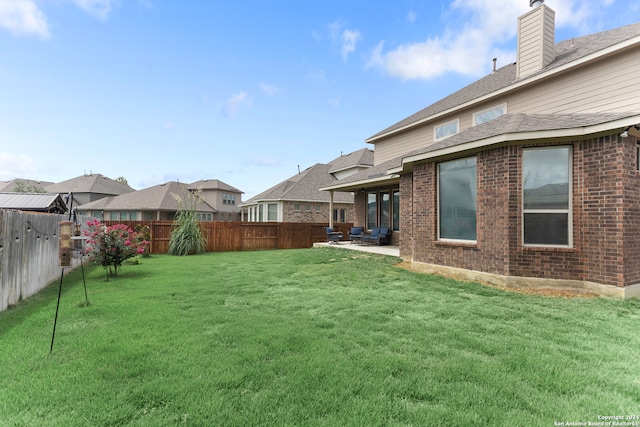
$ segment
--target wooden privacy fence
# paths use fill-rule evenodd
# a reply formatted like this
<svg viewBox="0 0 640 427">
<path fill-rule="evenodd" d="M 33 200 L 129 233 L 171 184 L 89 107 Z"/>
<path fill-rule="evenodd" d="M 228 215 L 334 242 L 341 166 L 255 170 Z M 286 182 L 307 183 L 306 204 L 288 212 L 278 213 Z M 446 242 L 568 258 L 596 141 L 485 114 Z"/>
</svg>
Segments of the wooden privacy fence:
<svg viewBox="0 0 640 427">
<path fill-rule="evenodd" d="M 313 243 L 326 241 L 326 235 L 324 229 L 328 224 L 324 223 L 257 223 L 235 222 L 200 222 L 207 239 L 207 252 L 304 248 L 312 247 Z M 150 254 L 167 254 L 171 232 L 174 226 L 172 221 L 105 221 L 106 225 L 123 224 L 135 229 L 146 225 L 149 229 L 151 245 Z M 342 223 L 334 226 L 334 230 L 341 231 L 347 239 L 351 224 Z"/>
<path fill-rule="evenodd" d="M 14 211 L 0 210 L 0 311 L 38 292 L 61 275 L 58 234 L 60 221 L 68 220 L 68 215 L 44 214 L 32 214 Z M 72 267 L 78 266 L 80 262 L 78 258 L 72 260 Z M 84 220 L 86 225 L 86 217 L 78 221 Z"/>
</svg>

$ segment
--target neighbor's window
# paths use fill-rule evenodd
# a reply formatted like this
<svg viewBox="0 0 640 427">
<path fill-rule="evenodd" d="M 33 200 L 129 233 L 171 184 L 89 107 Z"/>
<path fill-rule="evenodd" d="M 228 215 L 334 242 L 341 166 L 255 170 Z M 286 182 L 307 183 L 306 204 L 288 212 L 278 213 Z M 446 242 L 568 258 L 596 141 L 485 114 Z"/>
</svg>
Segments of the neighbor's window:
<svg viewBox="0 0 640 427">
<path fill-rule="evenodd" d="M 346 222 L 346 210 L 344 209 L 334 209 L 333 212 L 333 221 L 335 222 L 339 222 L 343 223 Z"/>
<path fill-rule="evenodd" d="M 264 206 L 263 204 L 259 204 L 258 207 L 258 222 L 263 222 L 263 216 Z"/>
<path fill-rule="evenodd" d="M 277 204 L 275 203 L 268 203 L 267 208 L 267 221 L 277 221 Z"/>
<path fill-rule="evenodd" d="M 374 192 L 367 194 L 367 220 L 366 218 L 367 229 L 372 229 L 376 227 L 377 221 L 377 214 L 376 193 Z"/>
<path fill-rule="evenodd" d="M 301 209 L 301 205 L 299 203 L 295 203 L 294 206 L 294 211 L 300 211 Z"/>
<path fill-rule="evenodd" d="M 473 121 L 474 125 L 477 125 L 488 122 L 505 114 L 506 114 L 506 104 L 502 104 L 502 105 L 486 110 L 473 114 Z"/>
<path fill-rule="evenodd" d="M 477 161 L 475 157 L 440 163 L 438 169 L 439 223 L 439 238 L 446 240 L 476 241 L 476 198 L 477 194 L 476 181 L 476 165 Z"/>
<path fill-rule="evenodd" d="M 434 140 L 436 141 L 444 139 L 449 136 L 456 134 L 459 130 L 459 121 L 457 118 L 456 120 L 434 127 Z"/>
<path fill-rule="evenodd" d="M 571 179 L 571 147 L 554 147 L 548 148 L 527 149 L 523 151 L 523 240 L 525 245 L 566 246 L 571 246 Z"/>
</svg>

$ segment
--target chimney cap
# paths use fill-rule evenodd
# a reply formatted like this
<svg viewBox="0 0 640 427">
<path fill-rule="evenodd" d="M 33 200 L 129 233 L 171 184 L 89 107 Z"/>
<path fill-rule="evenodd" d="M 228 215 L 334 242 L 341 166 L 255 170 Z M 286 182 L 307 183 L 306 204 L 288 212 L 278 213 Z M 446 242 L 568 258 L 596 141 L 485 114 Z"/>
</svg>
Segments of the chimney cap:
<svg viewBox="0 0 640 427">
<path fill-rule="evenodd" d="M 530 0 L 530 7 L 534 8 L 540 6 L 544 3 L 544 0 Z"/>
</svg>

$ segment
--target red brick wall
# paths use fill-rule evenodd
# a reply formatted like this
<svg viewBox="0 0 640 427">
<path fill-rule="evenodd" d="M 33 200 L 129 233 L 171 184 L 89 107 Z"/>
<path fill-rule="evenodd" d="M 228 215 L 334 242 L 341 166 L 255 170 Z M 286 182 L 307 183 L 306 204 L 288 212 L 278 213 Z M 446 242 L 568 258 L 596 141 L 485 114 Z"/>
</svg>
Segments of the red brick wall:
<svg viewBox="0 0 640 427">
<path fill-rule="evenodd" d="M 631 137 L 624 139 L 614 135 L 589 140 L 573 142 L 573 248 L 531 248 L 522 246 L 521 183 L 521 166 L 522 146 L 505 147 L 488 150 L 477 154 L 477 244 L 473 245 L 439 242 L 437 238 L 437 165 L 432 163 L 414 165 L 413 174 L 401 178 L 401 257 L 416 261 L 503 275 L 561 279 L 586 280 L 609 285 L 624 286 L 640 282 L 640 242 L 636 242 L 640 236 L 640 175 L 636 170 L 636 140 Z"/>
</svg>

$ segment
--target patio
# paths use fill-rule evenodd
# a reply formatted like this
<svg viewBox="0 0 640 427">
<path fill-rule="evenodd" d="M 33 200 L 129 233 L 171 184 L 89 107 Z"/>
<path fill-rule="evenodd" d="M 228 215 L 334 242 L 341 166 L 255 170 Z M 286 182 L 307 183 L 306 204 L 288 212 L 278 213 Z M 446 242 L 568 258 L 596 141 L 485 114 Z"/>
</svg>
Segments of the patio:
<svg viewBox="0 0 640 427">
<path fill-rule="evenodd" d="M 328 247 L 339 248 L 385 255 L 399 257 L 399 246 L 391 245 L 378 246 L 376 245 L 362 245 L 348 241 L 341 241 L 337 242 L 320 242 L 314 243 L 313 247 Z"/>
</svg>

